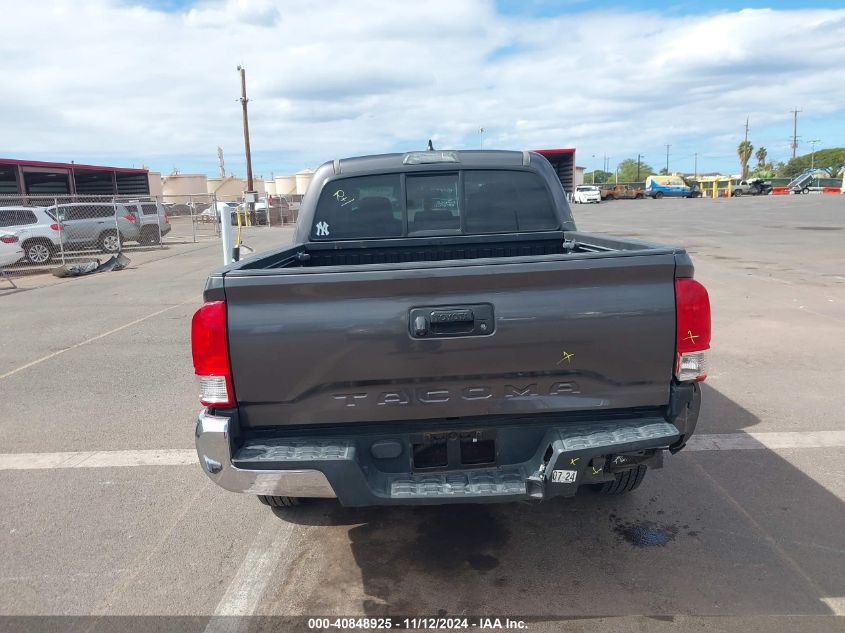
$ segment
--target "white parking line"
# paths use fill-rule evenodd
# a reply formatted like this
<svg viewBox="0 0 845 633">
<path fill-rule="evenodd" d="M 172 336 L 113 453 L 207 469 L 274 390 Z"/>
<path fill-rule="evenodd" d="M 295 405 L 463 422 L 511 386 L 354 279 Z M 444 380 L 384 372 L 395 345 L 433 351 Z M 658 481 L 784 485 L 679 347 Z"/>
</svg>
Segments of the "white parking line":
<svg viewBox="0 0 845 633">
<path fill-rule="evenodd" d="M 78 452 L 30 453 L 14 453 L 0 454 L 0 470 L 23 470 L 146 466 L 175 466 L 196 464 L 198 460 L 195 449 L 151 449 L 147 450 L 125 450 Z M 754 450 L 764 449 L 773 450 L 845 447 L 845 430 L 794 432 L 758 432 L 723 434 L 705 434 L 693 436 L 685 450 L 690 451 L 735 450 Z"/>
<path fill-rule="evenodd" d="M 223 595 L 205 629 L 205 633 L 234 633 L 248 626 L 248 622 L 235 616 L 252 616 L 259 605 L 260 600 L 273 574 L 279 573 L 281 577 L 286 577 L 287 569 L 298 552 L 291 542 L 299 539 L 307 528 L 289 521 L 281 521 L 274 513 L 268 513 L 236 573 Z"/>
<path fill-rule="evenodd" d="M 765 449 L 771 450 L 801 448 L 818 448 L 841 447 L 845 446 L 845 430 L 833 431 L 789 432 L 754 432 L 727 434 L 710 434 L 694 435 L 690 440 L 686 450 L 702 451 L 709 450 L 742 450 Z"/>
<path fill-rule="evenodd" d="M 24 370 L 34 366 L 69 351 L 91 343 L 98 340 L 138 324 L 149 319 L 184 305 L 192 301 L 197 301 L 196 297 L 185 301 L 165 308 L 132 321 L 123 325 L 85 340 L 42 357 L 18 367 L 0 375 L 0 379 L 4 379 Z"/>
</svg>

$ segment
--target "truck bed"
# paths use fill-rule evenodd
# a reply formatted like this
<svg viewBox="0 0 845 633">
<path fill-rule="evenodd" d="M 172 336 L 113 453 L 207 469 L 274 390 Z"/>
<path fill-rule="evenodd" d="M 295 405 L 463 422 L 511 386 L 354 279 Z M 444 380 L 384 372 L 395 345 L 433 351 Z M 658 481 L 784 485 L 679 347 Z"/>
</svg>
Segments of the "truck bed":
<svg viewBox="0 0 845 633">
<path fill-rule="evenodd" d="M 248 259 L 235 267 L 234 271 L 262 271 L 286 268 L 304 268 L 428 262 L 559 255 L 581 256 L 593 254 L 598 256 L 651 253 L 656 251 L 671 252 L 667 247 L 635 240 L 626 240 L 576 232 L 554 231 L 534 234 L 416 238 L 351 242 L 308 243 L 275 251 L 258 258 Z"/>
</svg>

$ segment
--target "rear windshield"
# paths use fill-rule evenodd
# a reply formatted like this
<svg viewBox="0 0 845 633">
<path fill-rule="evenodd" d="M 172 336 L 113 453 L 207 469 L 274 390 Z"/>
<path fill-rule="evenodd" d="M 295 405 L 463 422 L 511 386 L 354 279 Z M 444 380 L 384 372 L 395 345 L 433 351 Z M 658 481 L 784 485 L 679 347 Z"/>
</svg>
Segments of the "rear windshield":
<svg viewBox="0 0 845 633">
<path fill-rule="evenodd" d="M 463 172 L 370 175 L 332 181 L 321 193 L 311 233 L 312 240 L 334 240 L 436 235 L 539 231 L 557 229 L 559 224 L 550 195 L 542 179 L 534 172 L 503 170 L 468 170 Z"/>
</svg>

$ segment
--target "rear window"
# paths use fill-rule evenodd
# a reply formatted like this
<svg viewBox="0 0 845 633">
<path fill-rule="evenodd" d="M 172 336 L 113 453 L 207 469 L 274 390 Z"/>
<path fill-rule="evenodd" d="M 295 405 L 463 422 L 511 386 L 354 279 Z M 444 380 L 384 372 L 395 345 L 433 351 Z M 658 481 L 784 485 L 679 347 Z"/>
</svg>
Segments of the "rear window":
<svg viewBox="0 0 845 633">
<path fill-rule="evenodd" d="M 542 179 L 534 172 L 503 170 L 467 170 L 462 173 L 417 173 L 404 175 L 405 196 L 401 195 L 403 176 L 399 174 L 374 175 L 335 180 L 325 187 L 319 199 L 311 234 L 313 240 L 334 240 L 396 237 L 432 234 L 474 234 L 552 230 L 558 228 L 559 224 L 550 195 Z"/>
<path fill-rule="evenodd" d="M 26 210 L 0 210 L 0 227 L 8 227 L 28 225 L 38 223 L 35 215 L 32 211 Z"/>
<path fill-rule="evenodd" d="M 311 236 L 315 240 L 333 240 L 390 237 L 398 237 L 403 235 L 403 218 L 404 206 L 401 199 L 401 189 L 400 178 L 398 174 L 349 178 L 331 182 L 323 190 L 318 204 Z"/>
<path fill-rule="evenodd" d="M 157 215 L 157 206 L 154 204 L 142 204 L 140 205 L 143 215 Z"/>
<path fill-rule="evenodd" d="M 115 216 L 115 207 L 112 205 L 68 205 L 68 206 L 59 206 L 58 217 L 61 221 L 71 221 L 86 220 L 98 218 L 107 218 Z M 116 208 L 121 211 L 121 205 Z M 50 215 L 55 216 L 52 212 Z"/>
<path fill-rule="evenodd" d="M 465 220 L 465 233 L 483 233 L 552 230 L 558 227 L 558 221 L 548 192 L 542 180 L 533 172 L 509 171 L 467 171 L 464 184 L 466 201 Z"/>
<path fill-rule="evenodd" d="M 444 230 L 452 230 L 457 232 L 460 228 L 458 174 L 410 175 L 406 176 L 406 203 L 408 218 L 408 230 L 412 233 L 421 231 Z"/>
</svg>

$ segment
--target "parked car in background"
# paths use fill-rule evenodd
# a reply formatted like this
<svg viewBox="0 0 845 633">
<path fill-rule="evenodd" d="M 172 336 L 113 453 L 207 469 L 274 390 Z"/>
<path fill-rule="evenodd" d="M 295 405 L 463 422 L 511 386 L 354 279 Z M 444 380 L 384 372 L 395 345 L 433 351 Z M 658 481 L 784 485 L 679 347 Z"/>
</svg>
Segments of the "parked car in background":
<svg viewBox="0 0 845 633">
<path fill-rule="evenodd" d="M 575 203 L 600 203 L 602 198 L 601 193 L 598 187 L 594 185 L 577 185 L 574 190 L 572 200 Z"/>
<path fill-rule="evenodd" d="M 15 263 L 24 257 L 24 251 L 19 239 L 18 235 L 14 232 L 4 230 L 0 230 L 0 269 Z"/>
<path fill-rule="evenodd" d="M 655 175 L 647 177 L 644 193 L 651 198 L 658 199 L 665 197 L 692 197 L 692 189 L 680 175 Z"/>
<path fill-rule="evenodd" d="M 236 215 L 239 204 L 238 202 L 225 202 L 217 201 L 216 204 L 211 206 L 202 212 L 199 217 L 201 222 L 219 222 L 221 217 L 228 214 L 233 224 L 237 223 Z"/>
<path fill-rule="evenodd" d="M 629 185 L 618 184 L 607 187 L 601 191 L 601 196 L 603 200 L 628 199 L 643 199 L 645 196 L 643 189 Z"/>
<path fill-rule="evenodd" d="M 768 195 L 772 190 L 772 186 L 771 182 L 758 178 L 738 181 L 740 182 L 733 186 L 731 194 L 734 197 L 739 197 L 743 195 Z"/>
<path fill-rule="evenodd" d="M 149 245 L 160 243 L 162 237 L 169 233 L 172 228 L 165 208 L 161 203 L 154 201 L 132 201 L 124 204 L 129 211 L 134 215 L 139 224 L 140 234 L 140 243 Z"/>
<path fill-rule="evenodd" d="M 0 208 L 0 229 L 16 233 L 24 250 L 27 261 L 34 264 L 44 264 L 49 262 L 60 248 L 60 223 L 48 215 L 43 207 L 31 207 L 15 206 Z"/>
<path fill-rule="evenodd" d="M 97 247 L 106 252 L 112 253 L 120 251 L 123 242 L 128 241 L 141 242 L 140 224 L 136 216 L 120 203 L 68 203 L 46 208 L 47 214 L 62 225 L 62 243 L 69 248 L 78 248 Z"/>
<path fill-rule="evenodd" d="M 696 181 L 691 178 L 684 178 L 684 181 L 690 189 L 689 195 L 686 197 L 693 198 L 700 198 L 703 194 L 702 190 L 697 181 Z"/>
</svg>

